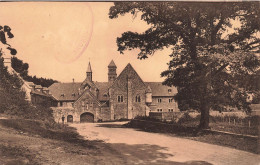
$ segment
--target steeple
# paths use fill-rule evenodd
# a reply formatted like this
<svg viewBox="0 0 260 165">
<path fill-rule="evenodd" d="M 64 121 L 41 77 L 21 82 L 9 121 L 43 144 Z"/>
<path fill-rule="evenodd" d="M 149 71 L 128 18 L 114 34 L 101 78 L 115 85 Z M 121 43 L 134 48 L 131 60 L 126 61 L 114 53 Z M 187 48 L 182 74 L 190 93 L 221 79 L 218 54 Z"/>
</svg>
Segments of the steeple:
<svg viewBox="0 0 260 165">
<path fill-rule="evenodd" d="M 89 61 L 88 67 L 86 73 L 87 79 L 90 81 L 92 81 L 92 71 L 90 62 Z"/>
<path fill-rule="evenodd" d="M 108 66 L 108 81 L 109 83 L 113 83 L 117 77 L 117 75 L 116 71 L 117 67 L 114 62 L 113 59 Z"/>
</svg>

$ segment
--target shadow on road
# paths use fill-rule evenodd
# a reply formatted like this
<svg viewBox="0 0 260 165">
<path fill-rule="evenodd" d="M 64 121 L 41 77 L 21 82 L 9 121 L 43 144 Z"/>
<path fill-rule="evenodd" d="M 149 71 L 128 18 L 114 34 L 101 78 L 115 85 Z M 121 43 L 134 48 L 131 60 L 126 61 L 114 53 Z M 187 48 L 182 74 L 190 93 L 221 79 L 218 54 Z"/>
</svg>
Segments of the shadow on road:
<svg viewBox="0 0 260 165">
<path fill-rule="evenodd" d="M 123 143 L 106 143 L 101 140 L 87 140 L 78 133 L 75 128 L 69 127 L 65 127 L 61 129 L 48 129 L 36 121 L 22 120 L 0 120 L 0 125 L 6 128 L 11 128 L 17 130 L 12 135 L 16 135 L 19 140 L 14 143 L 21 148 L 18 153 L 16 148 L 12 148 L 11 144 L 2 144 L 0 143 L 0 157 L 5 156 L 13 160 L 17 160 L 17 156 L 30 162 L 29 164 L 34 162 L 43 163 L 38 158 L 33 157 L 34 153 L 41 153 L 44 149 L 51 148 L 60 148 L 62 152 L 59 151 L 59 157 L 65 157 L 69 156 L 71 160 L 75 160 L 74 164 L 83 164 L 87 162 L 90 164 L 121 164 L 130 165 L 134 164 L 143 165 L 148 165 L 152 164 L 159 165 L 210 165 L 210 163 L 202 161 L 194 161 L 184 162 L 170 161 L 166 159 L 176 156 L 172 153 L 169 153 L 167 147 L 162 147 L 157 145 L 141 144 L 134 144 L 134 145 Z M 39 141 L 44 141 L 44 139 L 49 139 L 49 147 L 41 146 L 41 150 L 28 150 L 28 145 L 32 145 L 28 139 L 24 144 L 24 140 L 28 136 L 36 139 Z M 120 128 L 125 127 L 120 124 L 114 124 L 99 124 L 98 127 Z M 57 161 L 62 164 L 65 164 L 69 162 L 60 162 L 62 160 L 53 160 L 53 162 Z M 2 133 L 8 134 L 8 131 Z M 16 154 L 16 158 L 12 156 Z M 48 160 L 48 157 L 44 158 Z"/>
<path fill-rule="evenodd" d="M 156 165 L 212 165 L 212 164 L 205 161 L 196 161 L 198 160 L 183 162 L 181 162 L 166 160 L 170 157 L 174 157 L 174 154 L 168 153 L 167 152 L 168 149 L 165 147 L 161 147 L 157 145 L 139 144 L 131 145 L 123 143 L 117 143 L 111 144 L 113 143 L 108 143 L 108 146 L 109 144 L 111 150 L 114 151 L 114 155 L 115 154 L 122 158 L 123 162 L 121 163 L 132 165 L 132 164 L 145 165 L 155 164 Z"/>
<path fill-rule="evenodd" d="M 116 124 L 107 124 L 101 123 L 103 124 L 97 124 L 96 128 L 97 127 L 101 127 L 112 128 L 128 128 L 126 126 L 120 123 Z"/>
</svg>

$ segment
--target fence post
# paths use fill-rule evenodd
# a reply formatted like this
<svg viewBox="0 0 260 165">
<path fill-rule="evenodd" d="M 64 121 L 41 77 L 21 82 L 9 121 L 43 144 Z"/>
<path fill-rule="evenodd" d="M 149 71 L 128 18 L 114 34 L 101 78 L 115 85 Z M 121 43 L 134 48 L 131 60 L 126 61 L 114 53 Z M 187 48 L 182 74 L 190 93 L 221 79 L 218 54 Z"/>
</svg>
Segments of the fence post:
<svg viewBox="0 0 260 165">
<path fill-rule="evenodd" d="M 234 126 L 236 122 L 235 123 L 235 118 L 234 121 Z"/>
<path fill-rule="evenodd" d="M 229 126 L 230 124 L 230 117 L 228 118 L 229 120 Z"/>
<path fill-rule="evenodd" d="M 251 125 L 251 123 L 250 119 L 248 123 L 249 125 L 249 129 Z"/>
</svg>

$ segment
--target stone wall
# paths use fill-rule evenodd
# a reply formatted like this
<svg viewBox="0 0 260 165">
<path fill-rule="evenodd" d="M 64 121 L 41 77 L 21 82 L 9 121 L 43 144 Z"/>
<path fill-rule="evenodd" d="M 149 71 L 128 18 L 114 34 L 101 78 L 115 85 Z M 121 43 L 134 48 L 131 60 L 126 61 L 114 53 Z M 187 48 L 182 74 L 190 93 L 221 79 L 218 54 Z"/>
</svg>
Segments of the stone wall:
<svg viewBox="0 0 260 165">
<path fill-rule="evenodd" d="M 100 112 L 100 116 L 99 116 L 102 121 L 107 121 L 111 120 L 111 112 L 109 107 L 102 107 Z"/>
<path fill-rule="evenodd" d="M 124 118 L 131 119 L 139 115 L 140 116 L 145 116 L 146 107 L 145 100 L 145 92 L 147 87 L 141 79 L 134 70 L 131 65 L 127 65 L 127 66 L 122 72 L 114 83 L 111 87 L 109 91 L 110 99 L 111 117 L 112 121 L 114 119 L 120 119 Z M 118 96 L 123 96 L 123 102 L 119 102 L 118 100 Z M 140 102 L 136 102 L 136 96 L 140 96 Z"/>
<path fill-rule="evenodd" d="M 169 99 L 171 99 L 174 97 L 165 97 L 153 96 L 152 99 L 152 104 L 149 106 L 152 112 L 158 112 L 158 109 L 162 109 L 162 112 L 169 112 L 169 109 L 173 109 L 173 112 L 177 112 L 179 111 L 178 107 L 177 102 L 176 103 L 173 99 L 172 102 L 169 102 Z M 158 102 L 158 99 L 161 99 L 161 102 Z"/>
<path fill-rule="evenodd" d="M 109 107 L 103 107 L 101 108 L 97 100 L 88 92 L 84 92 L 80 98 L 75 102 L 74 101 L 73 107 L 69 106 L 65 107 L 52 107 L 53 111 L 53 115 L 55 119 L 56 122 L 62 122 L 62 118 L 64 115 L 65 119 L 64 122 L 67 123 L 67 117 L 68 115 L 72 115 L 73 117 L 73 122 L 80 122 L 80 117 L 83 113 L 87 112 L 93 114 L 94 116 L 94 121 L 96 122 L 100 120 L 105 121 L 110 120 L 111 116 Z"/>
</svg>

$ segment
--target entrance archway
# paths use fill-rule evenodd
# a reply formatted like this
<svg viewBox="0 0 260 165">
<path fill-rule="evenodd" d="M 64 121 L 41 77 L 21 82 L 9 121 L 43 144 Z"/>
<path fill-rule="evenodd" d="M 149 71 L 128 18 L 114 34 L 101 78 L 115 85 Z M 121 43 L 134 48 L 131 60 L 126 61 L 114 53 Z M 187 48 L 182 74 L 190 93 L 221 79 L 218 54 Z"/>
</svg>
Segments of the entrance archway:
<svg viewBox="0 0 260 165">
<path fill-rule="evenodd" d="M 72 115 L 68 115 L 67 118 L 67 122 L 69 123 L 73 123 L 73 116 Z"/>
<path fill-rule="evenodd" d="M 86 122 L 87 123 L 93 123 L 94 121 L 94 115 L 92 113 L 86 112 L 80 115 L 80 122 L 82 123 Z"/>
</svg>

